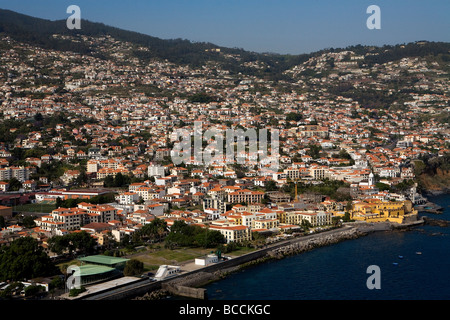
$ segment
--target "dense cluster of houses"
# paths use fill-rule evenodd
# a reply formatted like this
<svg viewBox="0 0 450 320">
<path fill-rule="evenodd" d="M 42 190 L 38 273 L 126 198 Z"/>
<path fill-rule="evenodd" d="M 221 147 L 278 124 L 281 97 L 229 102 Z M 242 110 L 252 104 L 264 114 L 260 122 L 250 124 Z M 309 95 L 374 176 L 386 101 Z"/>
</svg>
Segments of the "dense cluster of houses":
<svg viewBox="0 0 450 320">
<path fill-rule="evenodd" d="M 0 94 L 6 97 L 0 104 L 3 119 L 36 120 L 35 116 L 50 117 L 63 113 L 66 119 L 53 126 L 18 134 L 12 143 L 0 142 L 0 192 L 9 193 L 11 179 L 16 178 L 21 184 L 22 192 L 33 191 L 36 202 L 55 202 L 57 198 L 92 198 L 91 190 L 103 188 L 105 179 L 127 176 L 137 180 L 118 192 L 115 202 L 99 205 L 80 204 L 75 208 L 58 208 L 36 220 L 37 230 L 48 236 L 85 229 L 102 239 L 101 235 L 110 232 L 118 239 L 125 234 L 130 234 L 156 218 L 166 219 L 169 226 L 177 218 L 220 231 L 228 241 L 240 241 L 248 239 L 252 231 L 282 231 L 297 228 L 304 220 L 315 226 L 330 224 L 332 217 L 344 214 L 345 204 L 322 197 L 310 202 L 304 194 L 298 197 L 268 190 L 280 190 L 289 183 L 300 181 L 310 184 L 318 184 L 327 179 L 347 182 L 354 200 L 376 199 L 380 201 L 414 201 L 415 190 L 408 194 L 396 194 L 379 190 L 377 182 L 390 186 L 416 178 L 410 161 L 431 153 L 441 156 L 448 152 L 448 125 L 433 116 L 449 108 L 448 82 L 439 64 L 417 57 L 376 65 L 369 70 L 364 65 L 365 56 L 351 51 L 323 53 L 286 72 L 298 80 L 292 90 L 280 90 L 276 83 L 250 75 L 241 75 L 238 80 L 216 64 L 195 68 L 157 60 L 147 63 L 130 54 L 131 44 L 108 36 L 98 37 L 80 36 L 85 44 L 109 53 L 111 59 L 106 62 L 93 56 L 36 48 L 2 36 L 1 41 L 9 48 L 2 53 L 0 60 L 9 73 L 0 77 Z M 240 164 L 228 163 L 222 155 L 216 155 L 207 167 L 193 155 L 182 166 L 170 163 L 179 128 L 194 135 L 198 121 L 202 124 L 201 130 L 214 129 L 220 132 L 233 128 L 279 130 L 279 169 L 271 172 L 264 163 L 257 163 L 258 154 L 249 150 L 238 155 L 245 160 Z M 393 92 L 389 85 L 406 73 L 415 80 L 416 92 L 409 94 L 407 101 L 387 111 L 362 105 L 357 100 L 330 93 L 328 88 L 343 81 L 355 87 Z M 63 163 L 66 169 L 62 175 L 52 180 L 39 174 L 42 164 Z M 28 150 L 46 149 L 45 154 L 27 156 L 20 167 L 11 161 L 13 148 Z M 205 92 L 217 100 L 210 102 L 192 102 L 187 97 L 197 92 Z M 84 187 L 86 191 L 74 191 L 66 187 L 75 184 Z M 302 75 L 309 69 L 319 75 L 307 78 Z M 264 68 L 262 63 L 246 64 L 251 68 Z M 47 85 L 33 80 L 45 77 Z M 166 93 L 163 95 L 149 93 L 149 89 Z M 330 70 L 329 59 L 334 60 L 334 67 Z M 227 59 L 239 60 L 237 56 L 229 55 Z M 57 85 L 62 78 L 64 91 Z M 423 122 L 423 112 L 430 116 Z M 19 128 L 11 128 L 10 133 L 14 134 Z M 207 145 L 213 141 L 205 138 Z"/>
</svg>

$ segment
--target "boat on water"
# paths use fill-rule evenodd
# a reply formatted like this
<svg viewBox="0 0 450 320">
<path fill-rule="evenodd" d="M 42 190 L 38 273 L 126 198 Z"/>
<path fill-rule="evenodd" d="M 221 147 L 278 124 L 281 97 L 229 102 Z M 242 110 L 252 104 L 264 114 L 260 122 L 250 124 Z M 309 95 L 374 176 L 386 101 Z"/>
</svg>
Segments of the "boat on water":
<svg viewBox="0 0 450 320">
<path fill-rule="evenodd" d="M 399 259 L 403 259 L 403 256 L 399 255 L 399 257 L 398 255 Z"/>
<path fill-rule="evenodd" d="M 398 265 L 398 263 L 394 262 L 393 265 Z"/>
<path fill-rule="evenodd" d="M 416 252 L 417 255 L 421 255 L 423 253 L 421 252 Z"/>
</svg>

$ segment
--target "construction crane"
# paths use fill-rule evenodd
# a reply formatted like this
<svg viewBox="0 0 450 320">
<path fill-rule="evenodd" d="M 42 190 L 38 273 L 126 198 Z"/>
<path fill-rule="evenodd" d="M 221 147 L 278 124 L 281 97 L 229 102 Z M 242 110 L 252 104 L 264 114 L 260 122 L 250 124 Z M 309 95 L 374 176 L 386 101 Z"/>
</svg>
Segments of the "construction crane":
<svg viewBox="0 0 450 320">
<path fill-rule="evenodd" d="M 298 201 L 298 193 L 297 184 L 299 179 L 297 177 L 295 180 L 294 178 L 295 188 L 295 196 L 294 201 Z"/>
</svg>

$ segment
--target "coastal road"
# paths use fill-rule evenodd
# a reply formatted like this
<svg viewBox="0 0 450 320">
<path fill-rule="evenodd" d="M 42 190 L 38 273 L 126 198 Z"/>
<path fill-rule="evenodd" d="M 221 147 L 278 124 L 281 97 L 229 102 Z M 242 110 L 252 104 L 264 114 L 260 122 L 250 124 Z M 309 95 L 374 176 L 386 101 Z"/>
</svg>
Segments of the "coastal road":
<svg viewBox="0 0 450 320">
<path fill-rule="evenodd" d="M 153 282 L 146 280 L 138 281 L 123 285 L 118 288 L 112 287 L 97 293 L 93 293 L 85 296 L 86 297 L 81 296 L 77 299 L 86 300 L 105 300 L 118 299 L 118 296 L 128 296 L 131 292 L 144 291 L 151 291 L 160 288 L 163 282 L 186 276 L 205 269 L 207 273 L 208 266 L 195 265 L 195 261 L 191 261 L 179 265 L 182 267 L 182 271 L 179 275 L 166 280 Z M 253 254 L 259 252 L 266 252 L 270 250 L 313 239 L 319 239 L 322 237 L 344 232 L 348 231 L 356 227 L 352 225 L 345 225 L 340 228 L 322 231 L 322 232 L 310 234 L 270 244 L 249 254 Z"/>
<path fill-rule="evenodd" d="M 316 239 L 328 235 L 339 233 L 350 230 L 356 228 L 351 225 L 345 225 L 340 228 L 330 230 L 326 230 L 318 233 L 309 234 L 304 236 L 296 237 L 289 239 L 280 241 L 265 245 L 264 247 L 253 252 L 262 251 L 266 251 L 272 249 L 274 249 L 295 243 L 301 242 L 303 241 L 307 241 L 311 239 Z M 188 260 L 178 265 L 182 268 L 182 272 L 180 275 L 181 277 L 184 273 L 198 270 L 204 268 L 204 266 L 196 265 L 194 260 Z"/>
</svg>

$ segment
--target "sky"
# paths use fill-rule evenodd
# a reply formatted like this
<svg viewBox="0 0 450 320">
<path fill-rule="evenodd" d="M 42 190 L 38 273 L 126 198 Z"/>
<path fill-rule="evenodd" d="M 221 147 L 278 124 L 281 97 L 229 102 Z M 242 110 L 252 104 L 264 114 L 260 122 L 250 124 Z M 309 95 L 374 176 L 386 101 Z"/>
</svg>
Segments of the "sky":
<svg viewBox="0 0 450 320">
<path fill-rule="evenodd" d="M 198 42 L 210 42 L 220 46 L 243 49 L 258 52 L 268 52 L 284 54 L 297 54 L 308 53 L 327 48 L 342 48 L 357 44 L 378 46 L 399 44 L 422 40 L 450 42 L 450 0 L 444 0 L 252 0 L 96 0 L 0 0 L 0 8 L 11 10 L 36 17 L 52 20 L 66 19 L 71 15 L 65 12 L 69 5 L 78 5 L 81 10 L 81 18 L 131 31 L 135 31 L 164 39 L 180 38 Z M 369 5 L 377 5 L 380 9 L 381 29 L 369 29 L 365 23 L 372 14 L 366 12 Z"/>
</svg>

